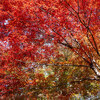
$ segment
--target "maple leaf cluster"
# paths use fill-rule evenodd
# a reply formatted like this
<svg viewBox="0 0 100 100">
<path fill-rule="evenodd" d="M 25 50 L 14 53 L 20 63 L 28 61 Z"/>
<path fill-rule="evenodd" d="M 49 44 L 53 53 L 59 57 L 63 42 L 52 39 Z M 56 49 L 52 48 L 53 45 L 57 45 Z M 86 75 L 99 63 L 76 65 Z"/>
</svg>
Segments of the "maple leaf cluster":
<svg viewBox="0 0 100 100">
<path fill-rule="evenodd" d="M 62 78 L 67 77 L 65 73 L 67 73 L 63 68 L 63 66 L 75 66 L 82 70 L 82 71 L 89 70 L 90 75 L 93 74 L 92 78 L 97 78 L 92 80 L 100 80 L 100 31 L 99 26 L 100 26 L 99 22 L 100 18 L 99 13 L 100 15 L 99 8 L 99 0 L 0 0 L 0 96 L 4 98 L 10 94 L 17 94 L 26 91 L 30 90 L 36 86 L 42 90 L 44 94 L 47 93 L 46 96 L 48 99 L 48 89 L 43 89 L 41 88 L 49 86 L 55 84 L 59 87 L 55 82 L 53 84 L 53 81 L 56 80 L 54 77 L 59 76 L 60 73 L 59 81 L 66 83 Z M 54 66 L 58 66 L 62 67 L 58 70 L 58 74 L 55 69 L 49 68 L 50 74 L 52 70 L 54 76 L 50 75 L 51 76 L 45 79 L 44 70 L 42 73 L 36 72 L 37 67 L 41 69 L 43 65 L 49 66 L 49 65 L 55 68 Z M 68 71 L 74 72 L 75 71 L 75 75 L 79 78 L 75 69 L 71 69 Z M 68 50 L 67 57 L 64 56 Z M 75 78 L 71 77 L 69 81 L 71 84 L 70 80 Z M 49 78 L 54 80 L 49 83 L 50 82 Z M 62 94 L 65 94 L 64 90 L 62 90 Z M 68 73 L 70 77 L 73 74 Z M 32 94 L 30 91 L 28 95 Z M 71 91 L 68 96 L 72 94 Z M 63 48 L 64 52 L 60 49 Z M 71 52 L 72 56 L 69 56 Z M 76 85 L 72 87 L 78 87 Z M 52 88 L 51 91 L 55 91 Z M 81 75 L 85 77 L 82 73 Z M 87 79 L 84 78 L 83 81 Z M 86 76 L 89 76 L 87 73 Z M 90 80 L 88 77 L 87 80 Z M 59 92 L 55 92 L 55 94 L 57 93 Z M 88 71 L 85 72 L 88 73 Z M 24 88 L 27 87 L 27 89 Z M 85 68 L 82 67 L 87 67 Z M 68 91 L 70 90 L 65 90 Z M 34 95 L 35 97 L 35 92 Z"/>
</svg>

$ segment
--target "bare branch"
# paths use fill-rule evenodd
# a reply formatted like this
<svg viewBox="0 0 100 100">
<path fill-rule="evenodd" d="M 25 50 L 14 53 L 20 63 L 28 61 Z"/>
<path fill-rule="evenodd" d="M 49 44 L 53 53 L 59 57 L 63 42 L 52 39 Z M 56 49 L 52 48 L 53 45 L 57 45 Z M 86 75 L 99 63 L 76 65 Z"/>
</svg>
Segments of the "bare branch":
<svg viewBox="0 0 100 100">
<path fill-rule="evenodd" d="M 37 64 L 40 65 L 53 66 L 59 66 L 59 67 L 63 66 L 67 66 L 80 67 L 90 67 L 86 65 L 80 65 L 68 64 L 47 64 L 43 63 L 45 64 Z"/>
<path fill-rule="evenodd" d="M 83 78 L 83 79 L 71 81 L 71 83 L 78 83 L 86 81 L 100 81 L 100 79 L 98 78 Z"/>
</svg>

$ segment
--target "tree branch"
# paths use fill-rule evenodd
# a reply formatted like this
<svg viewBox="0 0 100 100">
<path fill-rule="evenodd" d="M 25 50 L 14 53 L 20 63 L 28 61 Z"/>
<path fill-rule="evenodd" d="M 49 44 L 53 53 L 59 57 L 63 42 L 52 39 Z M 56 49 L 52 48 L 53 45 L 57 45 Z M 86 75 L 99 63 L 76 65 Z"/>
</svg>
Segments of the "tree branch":
<svg viewBox="0 0 100 100">
<path fill-rule="evenodd" d="M 75 80 L 70 82 L 73 83 L 79 83 L 87 80 L 88 81 L 100 81 L 100 79 L 96 78 L 84 78 L 80 80 Z"/>
<path fill-rule="evenodd" d="M 67 66 L 80 67 L 90 67 L 86 65 L 80 65 L 68 64 L 47 64 L 43 63 L 45 64 L 37 64 L 40 65 L 53 66 L 60 66 L 58 67 L 63 66 Z"/>
</svg>

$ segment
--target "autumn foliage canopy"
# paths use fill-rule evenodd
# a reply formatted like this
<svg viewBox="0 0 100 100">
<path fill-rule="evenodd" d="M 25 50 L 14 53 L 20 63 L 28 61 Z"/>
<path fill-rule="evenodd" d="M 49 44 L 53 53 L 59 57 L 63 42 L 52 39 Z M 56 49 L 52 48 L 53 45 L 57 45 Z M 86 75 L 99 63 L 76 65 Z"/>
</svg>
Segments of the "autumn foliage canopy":
<svg viewBox="0 0 100 100">
<path fill-rule="evenodd" d="M 41 94 L 46 94 L 46 98 L 48 99 L 52 93 L 56 93 L 54 95 L 55 98 L 59 94 L 59 98 L 63 97 L 68 98 L 75 94 L 79 94 L 78 93 L 86 95 L 86 92 L 84 92 L 87 88 L 82 88 L 84 83 L 86 85 L 91 83 L 91 81 L 97 85 L 99 80 L 100 83 L 100 28 L 99 30 L 100 24 L 100 17 L 99 0 L 0 0 L 0 94 L 1 98 L 5 98 L 7 96 L 12 96 L 13 98 L 14 94 L 18 94 L 22 93 L 27 96 L 31 96 L 35 97 L 35 98 Z M 79 88 L 78 83 L 83 82 Z M 81 81 L 74 81 L 74 79 L 78 79 Z M 99 91 L 94 92 L 90 92 L 94 94 Z M 89 93 L 91 90 L 91 86 L 90 88 Z M 47 72 L 43 71 L 45 69 Z M 66 99 L 62 98 L 64 100 L 68 100 Z M 48 72 L 48 75 L 45 74 Z M 67 87 L 64 86 L 67 84 Z M 82 92 L 79 91 L 85 90 Z M 39 70 L 42 69 L 42 71 Z"/>
</svg>

